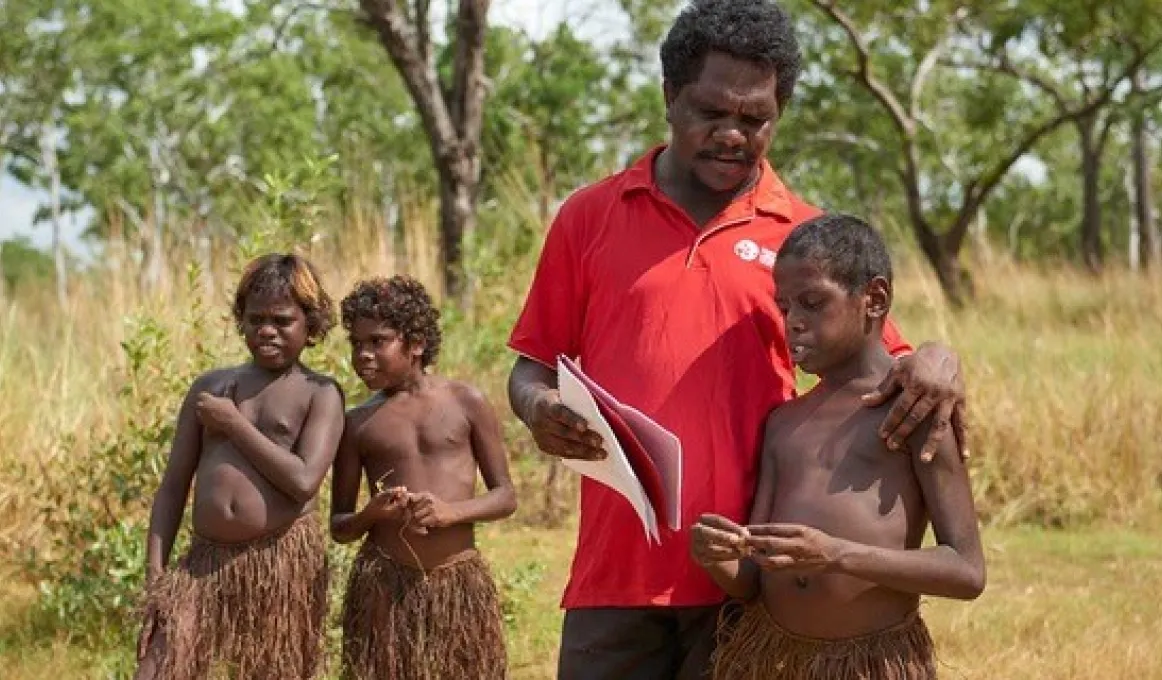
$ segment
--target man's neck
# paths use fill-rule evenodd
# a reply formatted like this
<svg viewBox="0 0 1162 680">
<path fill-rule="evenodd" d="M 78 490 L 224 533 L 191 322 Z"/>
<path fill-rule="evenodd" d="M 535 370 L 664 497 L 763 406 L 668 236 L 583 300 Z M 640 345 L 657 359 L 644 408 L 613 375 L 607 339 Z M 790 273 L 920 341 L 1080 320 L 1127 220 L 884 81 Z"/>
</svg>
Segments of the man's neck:
<svg viewBox="0 0 1162 680">
<path fill-rule="evenodd" d="M 750 178 L 731 191 L 717 192 L 710 189 L 697 180 L 691 172 L 681 172 L 675 168 L 669 153 L 671 147 L 666 147 L 656 156 L 653 167 L 655 183 L 662 192 L 684 211 L 699 228 L 703 228 L 717 215 L 739 196 L 744 194 L 754 186 L 761 172 L 760 166 L 756 165 L 755 170 Z"/>
</svg>

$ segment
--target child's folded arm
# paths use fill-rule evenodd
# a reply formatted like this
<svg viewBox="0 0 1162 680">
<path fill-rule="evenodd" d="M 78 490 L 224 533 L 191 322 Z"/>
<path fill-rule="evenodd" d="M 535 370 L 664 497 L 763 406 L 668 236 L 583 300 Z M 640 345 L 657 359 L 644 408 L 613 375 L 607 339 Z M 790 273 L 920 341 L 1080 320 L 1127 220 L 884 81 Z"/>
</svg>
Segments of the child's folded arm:
<svg viewBox="0 0 1162 680">
<path fill-rule="evenodd" d="M 342 432 L 343 412 L 343 399 L 337 386 L 329 384 L 319 388 L 312 399 L 310 409 L 294 451 L 289 450 L 273 442 L 244 417 L 236 418 L 227 433 L 231 441 L 264 478 L 289 497 L 300 503 L 305 503 L 314 498 L 331 464 Z"/>
</svg>

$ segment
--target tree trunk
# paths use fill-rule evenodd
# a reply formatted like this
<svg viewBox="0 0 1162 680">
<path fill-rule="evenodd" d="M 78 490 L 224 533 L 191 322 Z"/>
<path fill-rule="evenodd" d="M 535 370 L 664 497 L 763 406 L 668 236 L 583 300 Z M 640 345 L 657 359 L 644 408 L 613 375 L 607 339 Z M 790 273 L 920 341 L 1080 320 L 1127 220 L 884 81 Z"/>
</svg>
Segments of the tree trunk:
<svg viewBox="0 0 1162 680">
<path fill-rule="evenodd" d="M 959 262 L 958 254 L 945 247 L 941 246 L 934 250 L 921 248 L 935 273 L 942 290 L 951 306 L 956 309 L 962 309 L 975 296 L 975 289 L 969 274 Z"/>
<path fill-rule="evenodd" d="M 459 0 L 451 40 L 453 44 L 452 75 L 450 83 L 443 82 L 436 68 L 428 15 L 429 1 L 417 0 L 409 5 L 410 11 L 403 11 L 403 3 L 386 0 L 360 0 L 359 5 L 401 75 L 423 123 L 440 181 L 440 220 L 442 260 L 446 293 L 468 309 L 472 290 L 463 267 L 463 241 L 475 228 L 475 205 L 480 178 L 480 142 L 486 92 L 484 70 L 485 37 L 490 0 Z"/>
<path fill-rule="evenodd" d="M 548 152 L 546 151 L 547 145 L 544 140 L 540 140 L 537 145 L 537 151 L 540 179 L 538 202 L 538 213 L 539 225 L 542 229 L 547 228 L 550 221 L 551 203 L 556 197 L 554 164 L 550 161 Z"/>
<path fill-rule="evenodd" d="M 475 198 L 479 172 L 473 170 L 479 166 L 479 160 L 465 157 L 454 163 L 449 163 L 447 172 L 442 168 L 439 174 L 440 186 L 440 214 L 441 260 L 445 293 L 450 298 L 459 301 L 464 309 L 469 309 L 472 301 L 472 287 L 463 260 L 463 246 L 465 237 L 473 233 L 476 225 Z"/>
<path fill-rule="evenodd" d="M 1137 210 L 1131 210 L 1127 220 L 1128 235 L 1127 244 L 1127 255 L 1130 272 L 1136 273 L 1141 270 L 1141 244 L 1140 246 L 1142 227 Z M 1136 172 L 1124 176 L 1124 188 L 1129 205 L 1134 205 L 1136 194 Z"/>
<path fill-rule="evenodd" d="M 1082 187 L 1083 191 L 1083 210 L 1080 228 L 1082 258 L 1086 267 L 1093 273 L 1100 272 L 1104 259 L 1104 249 L 1102 239 L 1100 192 L 1101 150 L 1095 136 L 1096 116 L 1087 116 L 1078 120 L 1077 125 L 1080 139 Z"/>
<path fill-rule="evenodd" d="M 1162 246 L 1158 239 L 1157 226 L 1154 219 L 1152 188 L 1152 173 L 1147 126 L 1144 112 L 1138 111 L 1134 117 L 1131 137 L 1134 193 L 1133 199 L 1134 203 L 1135 228 L 1138 239 L 1137 250 L 1133 255 L 1140 263 L 1142 270 L 1148 270 L 1152 265 L 1157 266 L 1159 261 L 1159 250 Z M 1140 80 L 1136 76 L 1135 86 Z"/>
<path fill-rule="evenodd" d="M 62 233 L 60 196 L 61 188 L 61 181 L 56 148 L 56 135 L 52 122 L 46 122 L 42 129 L 41 140 L 42 163 L 50 181 L 50 212 L 52 232 L 52 246 L 54 261 L 56 284 L 56 291 L 58 302 L 62 308 L 67 304 L 67 274 Z"/>
</svg>

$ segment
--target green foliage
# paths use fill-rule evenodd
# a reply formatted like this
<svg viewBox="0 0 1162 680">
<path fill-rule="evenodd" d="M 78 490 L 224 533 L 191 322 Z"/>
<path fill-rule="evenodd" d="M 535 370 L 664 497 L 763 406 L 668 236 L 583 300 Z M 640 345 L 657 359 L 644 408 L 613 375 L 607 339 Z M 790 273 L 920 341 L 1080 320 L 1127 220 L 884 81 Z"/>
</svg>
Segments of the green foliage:
<svg viewBox="0 0 1162 680">
<path fill-rule="evenodd" d="M 192 343 L 192 350 L 177 351 L 173 333 L 147 313 L 128 319 L 128 332 L 121 346 L 125 369 L 119 396 L 124 420 L 117 432 L 84 457 L 61 456 L 72 469 L 55 478 L 68 483 L 52 485 L 39 504 L 50 539 L 48 550 L 28 555 L 27 570 L 38 581 L 41 595 L 37 614 L 43 624 L 65 630 L 73 638 L 88 646 L 110 645 L 110 636 L 127 645 L 136 631 L 132 624 L 143 585 L 148 508 L 159 482 L 173 434 L 175 416 L 184 394 L 195 377 L 217 363 L 219 356 L 209 343 Z M 183 324 L 196 337 L 204 336 L 209 313 L 195 301 Z M 73 447 L 68 436 L 59 444 L 66 453 Z M 189 269 L 190 285 L 197 281 L 197 268 Z"/>
<path fill-rule="evenodd" d="M 3 279 L 0 283 L 0 289 L 12 291 L 25 287 L 33 288 L 51 283 L 54 277 L 53 261 L 50 254 L 35 247 L 26 236 L 18 236 L 12 239 L 0 242 L 0 271 L 3 275 Z"/>
<path fill-rule="evenodd" d="M 539 561 L 533 560 L 520 563 L 511 568 L 498 572 L 497 579 L 501 601 L 502 617 L 507 628 L 511 630 L 518 620 L 522 611 L 526 609 L 542 586 L 547 567 Z"/>
</svg>

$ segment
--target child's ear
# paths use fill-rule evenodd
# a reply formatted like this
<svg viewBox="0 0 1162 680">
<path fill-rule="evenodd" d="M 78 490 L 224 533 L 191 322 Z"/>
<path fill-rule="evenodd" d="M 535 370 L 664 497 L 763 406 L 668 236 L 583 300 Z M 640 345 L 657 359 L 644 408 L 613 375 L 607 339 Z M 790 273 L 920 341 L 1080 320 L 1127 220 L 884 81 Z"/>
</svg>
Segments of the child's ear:
<svg viewBox="0 0 1162 680">
<path fill-rule="evenodd" d="M 409 343 L 409 347 L 412 357 L 421 357 L 426 349 L 426 344 L 423 340 L 417 339 Z"/>
<path fill-rule="evenodd" d="M 887 315 L 891 305 L 892 297 L 891 283 L 884 277 L 876 275 L 867 285 L 865 289 L 865 298 L 867 305 L 867 316 L 872 319 L 882 319 Z"/>
</svg>

